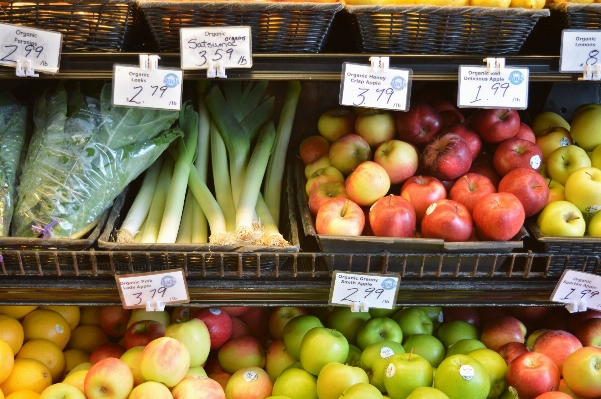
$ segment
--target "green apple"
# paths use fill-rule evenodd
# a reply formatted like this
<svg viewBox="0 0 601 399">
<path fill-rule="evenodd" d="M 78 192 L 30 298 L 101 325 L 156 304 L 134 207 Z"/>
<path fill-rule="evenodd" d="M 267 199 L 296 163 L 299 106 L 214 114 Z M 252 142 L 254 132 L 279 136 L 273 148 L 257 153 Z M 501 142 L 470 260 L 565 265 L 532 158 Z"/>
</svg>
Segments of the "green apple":
<svg viewBox="0 0 601 399">
<path fill-rule="evenodd" d="M 461 354 L 465 355 L 474 350 L 478 349 L 487 348 L 481 341 L 474 339 L 463 339 L 456 342 L 447 349 L 446 358 L 457 354 Z"/>
<path fill-rule="evenodd" d="M 323 327 L 323 325 L 319 319 L 319 318 L 313 315 L 303 315 L 292 318 L 284 327 L 283 332 L 283 340 L 290 355 L 298 360 L 300 357 L 300 347 L 303 337 L 309 330 L 315 327 Z"/>
<path fill-rule="evenodd" d="M 531 126 L 533 131 L 537 136 L 552 127 L 563 127 L 570 131 L 570 125 L 563 117 L 556 113 L 550 112 L 544 112 L 537 114 L 534 118 Z"/>
<path fill-rule="evenodd" d="M 39 396 L 40 399 L 86 399 L 86 396 L 81 390 L 74 386 L 66 383 L 55 383 L 45 388 Z M 157 398 L 161 398 L 158 395 Z"/>
<path fill-rule="evenodd" d="M 547 204 L 552 202 L 565 200 L 565 187 L 558 182 L 549 178 L 545 178 L 545 182 L 546 181 L 549 188 L 549 198 Z"/>
<path fill-rule="evenodd" d="M 437 332 L 437 336 L 446 348 L 448 348 L 456 342 L 462 339 L 479 339 L 479 335 L 475 326 L 465 321 L 459 320 L 454 320 L 454 321 L 442 323 Z"/>
<path fill-rule="evenodd" d="M 202 378 L 207 377 L 207 373 L 206 372 L 202 366 L 199 366 L 195 367 L 190 367 L 184 377 L 184 379 L 187 378 L 191 377 L 198 378 Z"/>
<path fill-rule="evenodd" d="M 209 331 L 204 322 L 197 318 L 193 318 L 181 323 L 175 323 L 168 325 L 165 331 L 165 336 L 173 338 L 183 343 L 188 349 L 190 353 L 190 367 L 198 367 L 205 363 L 209 354 L 211 344 Z"/>
<path fill-rule="evenodd" d="M 593 151 L 595 147 L 601 144 L 601 108 L 595 107 L 583 109 L 573 120 L 570 131 L 573 140 L 586 151 Z"/>
<path fill-rule="evenodd" d="M 290 397 L 286 396 L 276 395 L 278 396 L 270 396 L 264 399 L 291 399 Z"/>
<path fill-rule="evenodd" d="M 431 335 L 433 332 L 433 324 L 429 316 L 422 310 L 415 308 L 406 308 L 396 313 L 393 318 L 399 325 L 403 333 L 403 339 L 405 340 L 410 336 L 416 334 L 427 334 Z"/>
<path fill-rule="evenodd" d="M 362 352 L 358 347 L 349 344 L 349 353 L 345 362 L 346 365 L 348 365 L 356 367 L 360 367 L 360 360 Z"/>
<path fill-rule="evenodd" d="M 543 162 L 546 162 L 549 156 L 555 149 L 572 144 L 572 140 L 570 134 L 568 130 L 562 127 L 553 127 L 543 132 L 536 137 L 536 145 L 541 149 Z"/>
<path fill-rule="evenodd" d="M 419 309 L 425 312 L 431 320 L 433 324 L 434 330 L 435 330 L 439 327 L 443 320 L 442 311 L 442 307 L 438 306 L 416 306 L 415 308 Z"/>
<path fill-rule="evenodd" d="M 333 362 L 344 363 L 348 357 L 349 347 L 348 341 L 340 332 L 330 329 L 322 327 L 315 327 L 307 332 L 302 341 L 300 351 L 300 359 L 303 369 L 314 375 L 318 375 L 323 367 L 327 364 Z"/>
<path fill-rule="evenodd" d="M 376 388 L 368 383 L 357 383 L 350 387 L 345 390 L 339 398 L 340 399 L 382 399 L 383 397 L 381 392 Z"/>
<path fill-rule="evenodd" d="M 599 104 L 593 103 L 589 103 L 587 104 L 583 104 L 577 107 L 572 114 L 572 119 L 576 118 L 583 110 L 590 108 L 596 108 L 601 107 L 601 105 Z"/>
<path fill-rule="evenodd" d="M 598 145 L 592 152 L 589 157 L 590 157 L 591 161 L 591 166 L 597 168 L 597 169 L 601 169 L 601 145 Z"/>
<path fill-rule="evenodd" d="M 567 201 L 555 201 L 545 206 L 537 218 L 537 224 L 542 234 L 550 236 L 573 237 L 583 236 L 586 230 L 586 223 L 583 216 L 577 206 Z"/>
<path fill-rule="evenodd" d="M 345 306 L 347 307 L 337 307 L 329 314 L 327 327 L 336 329 L 342 333 L 347 339 L 350 344 L 355 344 L 356 342 L 357 331 L 371 316 L 369 312 L 352 312 L 351 307 Z"/>
<path fill-rule="evenodd" d="M 385 372 L 384 385 L 389 396 L 393 399 L 406 399 L 417 387 L 431 387 L 433 380 L 433 372 L 430 363 L 424 358 L 418 355 L 411 353 L 405 353 L 392 356 L 389 360 L 385 368 Z"/>
<path fill-rule="evenodd" d="M 385 392 L 384 381 L 384 371 L 387 364 L 387 360 L 394 355 L 405 353 L 403 346 L 400 343 L 392 341 L 378 341 L 365 348 L 361 354 L 360 365 L 361 363 L 361 368 L 365 370 L 369 378 L 369 382 L 382 392 Z"/>
<path fill-rule="evenodd" d="M 490 382 L 490 390 L 487 398 L 495 398 L 501 395 L 506 386 L 505 381 L 505 374 L 507 370 L 507 365 L 503 357 L 496 352 L 492 350 L 484 348 L 485 349 L 478 349 L 468 353 L 467 355 L 477 360 L 486 370 L 489 376 Z"/>
<path fill-rule="evenodd" d="M 436 373 L 434 380 L 434 387 L 445 393 L 451 399 L 487 399 L 490 389 L 490 379 L 488 373 L 484 367 L 475 359 L 466 355 L 455 355 L 445 359 L 438 367 Z"/>
<path fill-rule="evenodd" d="M 575 145 L 567 145 L 569 146 L 560 147 L 553 151 L 548 157 L 546 164 L 546 171 L 550 178 L 559 182 L 560 184 L 565 185 L 567 180 L 570 175 L 579 169 L 591 166 L 591 160 L 583 149 Z"/>
<path fill-rule="evenodd" d="M 393 341 L 402 343 L 403 333 L 400 326 L 392 319 L 387 317 L 375 317 L 367 320 L 357 332 L 357 346 L 362 349 L 364 349 L 372 343 L 380 341 Z"/>
<path fill-rule="evenodd" d="M 283 334 L 283 330 L 285 326 L 289 321 L 298 316 L 303 315 L 307 313 L 305 309 L 300 307 L 284 306 L 282 307 L 276 307 L 270 315 L 269 322 L 269 331 L 272 337 L 276 339 L 282 339 Z"/>
<path fill-rule="evenodd" d="M 394 307 L 391 309 L 371 308 L 369 310 L 370 315 L 373 317 L 390 317 L 396 313 L 397 311 L 401 309 L 401 307 Z"/>
<path fill-rule="evenodd" d="M 440 340 L 432 335 L 422 334 L 411 335 L 405 342 L 404 345 L 405 352 L 412 352 L 425 358 L 430 363 L 432 367 L 437 367 L 445 359 L 446 349 Z"/>
<path fill-rule="evenodd" d="M 589 236 L 594 237 L 601 237 L 601 212 L 597 212 L 589 221 L 588 226 L 588 232 Z"/>
<path fill-rule="evenodd" d="M 525 343 L 529 350 L 532 350 L 534 343 L 539 336 L 544 333 L 550 330 L 546 329 L 540 329 L 531 333 L 528 337 Z"/>
<path fill-rule="evenodd" d="M 272 395 L 280 395 L 285 397 L 289 397 L 297 399 L 318 399 L 317 390 L 317 378 L 306 371 L 301 369 L 292 369 L 285 371 L 278 377 L 273 386 Z"/>
<path fill-rule="evenodd" d="M 338 363 L 332 362 L 324 366 L 317 378 L 317 392 L 319 399 L 338 399 L 343 392 L 354 384 L 361 383 L 369 383 L 368 377 L 364 370 L 358 367 L 353 367 Z"/>
<path fill-rule="evenodd" d="M 265 369 L 272 380 L 276 380 L 281 373 L 289 366 L 295 363 L 297 360 L 288 352 L 283 340 L 274 340 L 268 348 L 265 357 Z"/>
<path fill-rule="evenodd" d="M 414 390 L 406 399 L 449 399 L 447 395 L 440 391 L 434 388 L 430 387 L 419 387 Z"/>
<path fill-rule="evenodd" d="M 128 327 L 135 322 L 145 320 L 151 320 L 158 321 L 166 327 L 170 324 L 171 320 L 170 314 L 166 311 L 147 311 L 143 308 L 138 309 L 134 309 L 130 317 L 127 327 Z"/>
<path fill-rule="evenodd" d="M 586 167 L 578 170 L 571 174 L 567 180 L 565 186 L 565 195 L 567 201 L 571 202 L 578 207 L 585 217 L 590 217 L 601 209 L 601 170 L 590 167 Z"/>
<path fill-rule="evenodd" d="M 303 369 L 302 365 L 299 361 L 292 364 L 285 368 L 282 372 L 287 370 L 296 368 L 299 369 Z"/>
<path fill-rule="evenodd" d="M 145 347 L 143 346 L 136 346 L 126 351 L 119 359 L 126 363 L 132 372 L 134 380 L 134 387 L 146 381 L 146 379 L 142 376 L 140 368 L 140 364 L 142 356 L 143 351 Z"/>
</svg>

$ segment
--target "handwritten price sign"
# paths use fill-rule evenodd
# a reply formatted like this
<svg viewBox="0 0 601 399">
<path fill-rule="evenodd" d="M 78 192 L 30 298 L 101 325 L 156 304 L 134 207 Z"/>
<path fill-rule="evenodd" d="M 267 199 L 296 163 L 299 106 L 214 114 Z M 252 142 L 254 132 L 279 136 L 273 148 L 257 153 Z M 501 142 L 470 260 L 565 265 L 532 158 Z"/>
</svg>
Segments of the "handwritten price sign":
<svg viewBox="0 0 601 399">
<path fill-rule="evenodd" d="M 489 71 L 485 66 L 459 66 L 459 75 L 458 107 L 469 108 L 502 108 L 523 109 L 527 109 L 529 71 L 528 68 L 514 68 L 506 66 L 501 72 L 497 71 Z"/>
<path fill-rule="evenodd" d="M 601 31 L 589 30 L 563 30 L 562 37 L 560 64 L 559 71 L 566 73 L 583 72 L 585 65 L 593 66 L 598 64 L 601 59 L 600 53 L 601 47 Z"/>
<path fill-rule="evenodd" d="M 572 270 L 565 270 L 553 293 L 550 300 L 554 302 L 570 303 L 586 301 L 586 307 L 594 309 L 601 310 L 601 276 L 591 274 Z"/>
<path fill-rule="evenodd" d="M 60 58 L 62 43 L 62 35 L 60 33 L 5 24 L 0 24 L 0 64 L 10 66 L 16 66 L 17 60 L 25 61 L 30 60 L 32 64 L 32 69 L 36 70 L 56 73 L 59 69 Z"/>
<path fill-rule="evenodd" d="M 151 69 L 143 69 L 135 66 L 125 65 L 115 65 L 113 79 L 113 105 L 130 107 L 175 110 L 179 110 L 181 106 L 182 80 L 182 70 L 173 68 Z"/>
<path fill-rule="evenodd" d="M 248 26 L 239 26 L 235 27 L 213 27 L 183 28 L 180 30 L 181 48 L 181 68 L 186 70 L 189 69 L 205 69 L 209 68 L 209 63 L 221 62 L 224 68 L 248 68 L 252 67 L 252 43 L 251 28 Z"/>
<path fill-rule="evenodd" d="M 116 276 L 117 285 L 119 290 L 124 308 L 129 309 L 146 307 L 146 303 L 159 301 L 165 304 L 169 304 L 186 303 L 190 301 L 184 274 L 182 269 L 171 270 L 152 273 L 121 275 Z"/>
<path fill-rule="evenodd" d="M 337 271 L 333 274 L 329 305 L 336 305 L 349 306 L 353 303 L 365 303 L 370 308 L 377 308 L 392 309 L 396 302 L 399 286 L 400 277 L 397 275 L 385 275 L 361 273 L 345 273 Z"/>
</svg>

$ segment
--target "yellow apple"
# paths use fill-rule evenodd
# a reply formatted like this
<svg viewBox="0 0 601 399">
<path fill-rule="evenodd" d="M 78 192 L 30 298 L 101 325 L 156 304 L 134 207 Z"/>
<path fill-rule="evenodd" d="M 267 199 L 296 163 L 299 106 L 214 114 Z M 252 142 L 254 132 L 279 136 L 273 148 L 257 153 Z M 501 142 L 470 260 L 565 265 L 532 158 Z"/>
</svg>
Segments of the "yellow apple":
<svg viewBox="0 0 601 399">
<path fill-rule="evenodd" d="M 68 376 L 75 373 L 76 372 L 84 370 L 89 370 L 92 366 L 93 364 L 90 362 L 83 362 L 74 367 L 67 375 Z"/>
<path fill-rule="evenodd" d="M 86 396 L 81 390 L 74 386 L 66 383 L 57 383 L 48 387 L 40 394 L 39 399 L 86 399 Z"/>
<path fill-rule="evenodd" d="M 317 160 L 305 166 L 305 178 L 308 180 L 315 171 L 324 168 L 331 166 L 331 164 L 327 155 L 323 156 Z"/>
<path fill-rule="evenodd" d="M 199 367 L 190 367 L 187 372 L 184 378 L 194 377 L 195 378 L 202 378 L 207 377 L 207 376 L 206 372 L 202 366 L 197 366 Z"/>
<path fill-rule="evenodd" d="M 468 6 L 469 4 L 469 0 L 416 0 L 416 4 L 428 5 L 441 6 L 450 6 L 457 7 Z"/>
<path fill-rule="evenodd" d="M 226 398 L 224 390 L 218 382 L 210 378 L 186 378 L 172 389 L 173 399 L 196 399 L 207 398 L 224 399 Z"/>
<path fill-rule="evenodd" d="M 544 112 L 537 114 L 534 118 L 531 126 L 533 131 L 537 136 L 552 127 L 562 127 L 570 131 L 570 125 L 563 117 L 556 113 L 552 112 Z"/>
<path fill-rule="evenodd" d="M 471 6 L 480 7 L 489 7 L 504 8 L 508 8 L 511 2 L 511 0 L 470 0 L 470 4 Z"/>
<path fill-rule="evenodd" d="M 120 359 L 127 364 L 132 372 L 134 380 L 134 387 L 146 381 L 146 380 L 142 375 L 140 368 L 141 358 L 142 360 L 142 354 L 145 347 L 143 346 L 136 346 L 128 350 L 122 355 Z"/>
<path fill-rule="evenodd" d="M 546 165 L 546 170 L 550 178 L 557 181 L 561 184 L 565 184 L 571 174 L 582 168 L 591 167 L 591 160 L 583 149 L 574 145 L 568 145 L 570 146 L 559 147 L 549 155 Z"/>
<path fill-rule="evenodd" d="M 74 386 L 81 390 L 83 393 L 84 389 L 84 384 L 85 378 L 89 370 L 79 370 L 67 376 L 63 381 L 63 383 L 69 384 Z"/>
<path fill-rule="evenodd" d="M 588 234 L 592 237 L 601 237 L 601 212 L 596 212 L 590 220 L 588 224 Z"/>
<path fill-rule="evenodd" d="M 546 162 L 549 156 L 555 149 L 572 144 L 572 140 L 570 134 L 568 130 L 562 127 L 553 127 L 543 132 L 536 137 L 536 145 L 541 149 L 543 162 Z"/>
<path fill-rule="evenodd" d="M 586 167 L 577 170 L 570 175 L 567 180 L 565 186 L 565 192 L 566 200 L 572 202 L 585 216 L 589 217 L 601 209 L 601 170 L 591 167 Z"/>
<path fill-rule="evenodd" d="M 163 383 L 170 388 L 178 384 L 185 376 L 188 371 L 190 364 L 190 355 L 189 351 L 185 345 L 176 339 L 168 337 L 162 337 L 154 340 L 147 344 L 143 351 L 140 363 L 140 369 L 144 379 Z"/>
<path fill-rule="evenodd" d="M 593 151 L 597 146 L 601 144 L 601 107 L 593 107 L 582 110 L 573 120 L 570 133 L 573 140 L 586 151 Z"/>
<path fill-rule="evenodd" d="M 591 160 L 591 166 L 597 168 L 597 169 L 601 169 L 601 145 L 598 145 L 592 152 L 589 156 Z"/>
<path fill-rule="evenodd" d="M 123 399 L 127 398 L 133 388 L 133 376 L 128 366 L 121 360 L 114 358 L 105 358 L 92 366 L 85 377 L 84 384 L 84 388 L 85 396 L 89 399 Z"/>
<path fill-rule="evenodd" d="M 583 110 L 590 108 L 601 108 L 601 104 L 591 103 L 587 104 L 583 104 L 577 107 L 574 111 L 572 115 L 572 119 L 576 118 Z"/>
<path fill-rule="evenodd" d="M 128 398 L 129 399 L 174 399 L 170 391 L 166 386 L 161 383 L 153 381 L 148 381 L 139 385 L 132 390 Z"/>
<path fill-rule="evenodd" d="M 512 0 L 510 6 L 510 8 L 516 8 L 537 9 L 542 9 L 544 6 L 546 2 L 545 0 Z"/>
<path fill-rule="evenodd" d="M 537 219 L 537 225 L 543 234 L 549 236 L 574 237 L 583 236 L 586 229 L 586 224 L 582 214 L 576 206 L 570 202 L 566 201 L 556 201 L 549 204 L 542 210 Z"/>
<path fill-rule="evenodd" d="M 170 314 L 166 311 L 147 311 L 143 309 L 134 309 L 131 316 L 127 326 L 128 327 L 135 322 L 145 320 L 154 320 L 159 322 L 166 327 L 170 324 L 171 320 Z"/>
<path fill-rule="evenodd" d="M 547 204 L 557 201 L 565 201 L 565 187 L 558 182 L 552 179 L 546 178 L 546 181 L 550 190 L 549 198 Z"/>
</svg>

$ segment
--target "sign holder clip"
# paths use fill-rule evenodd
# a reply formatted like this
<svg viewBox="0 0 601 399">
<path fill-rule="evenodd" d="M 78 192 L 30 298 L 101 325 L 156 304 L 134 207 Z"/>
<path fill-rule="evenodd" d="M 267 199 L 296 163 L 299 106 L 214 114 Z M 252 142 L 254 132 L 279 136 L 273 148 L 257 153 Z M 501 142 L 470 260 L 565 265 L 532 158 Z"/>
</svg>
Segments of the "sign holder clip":
<svg viewBox="0 0 601 399">
<path fill-rule="evenodd" d="M 371 67 L 371 71 L 374 72 L 384 73 L 385 72 L 389 69 L 389 57 L 370 57 Z"/>
<path fill-rule="evenodd" d="M 591 80 L 596 81 L 601 80 L 601 65 L 596 64 L 598 65 L 585 65 L 583 71 L 583 80 Z"/>
<path fill-rule="evenodd" d="M 220 61 L 212 62 L 214 61 L 208 60 L 207 78 L 217 78 L 215 77 L 223 78 L 227 78 L 227 76 L 225 72 L 225 68 L 222 62 Z"/>
<path fill-rule="evenodd" d="M 146 304 L 146 311 L 163 311 L 165 307 L 165 303 L 164 303 L 159 300 L 155 300 L 157 301 L 147 301 Z"/>
<path fill-rule="evenodd" d="M 367 312 L 369 311 L 369 307 L 368 303 L 364 302 L 354 302 L 350 305 L 352 313 L 353 312 Z"/>
<path fill-rule="evenodd" d="M 142 54 L 140 55 L 139 56 L 139 64 L 140 69 L 143 69 L 154 70 L 158 69 L 158 60 L 161 58 L 157 55 L 148 55 Z"/>
<path fill-rule="evenodd" d="M 566 304 L 566 308 L 570 313 L 583 312 L 587 311 L 587 301 L 585 300 L 576 300 Z"/>
<path fill-rule="evenodd" d="M 505 58 L 486 58 L 482 61 L 486 62 L 487 66 L 487 72 L 503 72 L 505 67 Z"/>
<path fill-rule="evenodd" d="M 24 61 L 25 65 L 25 68 L 23 68 L 23 63 L 21 60 L 17 60 L 16 63 L 16 76 L 21 77 L 39 77 L 39 74 L 36 74 L 34 70 L 33 70 L 31 66 L 32 64 L 31 60 L 26 60 Z"/>
</svg>

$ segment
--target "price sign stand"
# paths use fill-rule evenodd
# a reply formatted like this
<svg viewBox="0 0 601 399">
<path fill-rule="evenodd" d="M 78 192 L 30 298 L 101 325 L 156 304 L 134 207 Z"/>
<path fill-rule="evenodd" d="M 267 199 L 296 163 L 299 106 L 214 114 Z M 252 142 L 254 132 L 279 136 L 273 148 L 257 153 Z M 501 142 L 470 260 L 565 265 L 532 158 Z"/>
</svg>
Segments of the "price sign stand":
<svg viewBox="0 0 601 399">
<path fill-rule="evenodd" d="M 343 105 L 394 110 L 407 111 L 409 107 L 412 71 L 409 69 L 389 68 L 389 57 L 370 57 L 371 65 L 343 63 L 339 103 Z"/>
<path fill-rule="evenodd" d="M 158 55 L 140 55 L 140 66 L 115 64 L 113 75 L 113 93 L 112 102 L 113 106 L 120 106 L 172 110 L 180 110 L 181 106 L 182 82 L 183 73 L 181 69 L 175 68 L 158 68 Z"/>
<path fill-rule="evenodd" d="M 345 272 L 335 271 L 333 275 L 330 293 L 329 304 L 335 306 L 351 306 L 351 310 L 354 312 L 360 311 L 365 312 L 372 308 L 392 309 L 395 305 L 399 287 L 400 275 L 396 274 L 347 273 Z"/>
<path fill-rule="evenodd" d="M 556 302 L 565 303 L 568 310 L 572 313 L 581 311 L 585 311 L 589 308 L 601 310 L 601 276 L 574 270 L 565 270 L 560 279 L 551 296 L 550 301 Z"/>
<path fill-rule="evenodd" d="M 583 73 L 582 80 L 601 80 L 601 56 L 600 52 L 601 48 L 601 30 L 577 30 L 567 29 L 562 31 L 562 35 L 560 55 L 559 71 L 563 73 Z"/>
<path fill-rule="evenodd" d="M 144 308 L 149 311 L 163 311 L 166 304 L 178 304 L 190 302 L 188 290 L 183 269 L 174 269 L 165 271 L 147 273 L 120 275 L 116 275 L 117 286 L 122 300 L 123 307 L 127 309 Z"/>
<path fill-rule="evenodd" d="M 16 76 L 21 77 L 39 77 L 34 71 L 39 71 L 51 73 L 57 73 L 59 69 L 62 44 L 62 35 L 61 33 L 6 24 L 0 24 L 0 65 L 10 66 L 16 68 Z"/>
<path fill-rule="evenodd" d="M 457 105 L 461 108 L 499 108 L 526 109 L 528 105 L 528 93 L 529 69 L 506 66 L 504 58 L 486 58 L 487 66 L 459 66 L 459 85 Z"/>
</svg>

